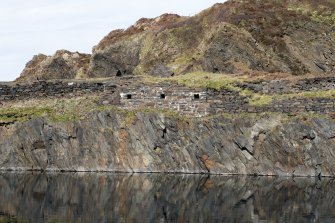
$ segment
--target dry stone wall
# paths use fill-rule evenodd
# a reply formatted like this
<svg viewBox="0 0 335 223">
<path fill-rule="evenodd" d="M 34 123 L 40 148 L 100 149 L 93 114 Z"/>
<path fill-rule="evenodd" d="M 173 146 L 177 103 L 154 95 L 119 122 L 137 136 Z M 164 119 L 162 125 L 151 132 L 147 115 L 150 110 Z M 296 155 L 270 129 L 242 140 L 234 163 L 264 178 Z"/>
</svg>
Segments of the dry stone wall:
<svg viewBox="0 0 335 223">
<path fill-rule="evenodd" d="M 166 109 L 182 114 L 198 116 L 203 116 L 216 114 L 224 112 L 233 114 L 247 112 L 251 113 L 274 112 L 293 114 L 301 112 L 330 113 L 335 112 L 335 98 L 294 98 L 282 100 L 275 100 L 269 104 L 261 106 L 251 106 L 247 97 L 242 96 L 237 92 L 225 89 L 219 91 L 208 89 L 194 89 L 177 85 L 167 82 L 152 85 L 145 85 L 136 78 L 126 77 L 128 78 L 119 78 L 101 81 L 93 81 L 89 82 L 81 81 L 72 82 L 68 81 L 36 82 L 26 85 L 13 85 L 4 83 L 0 84 L 0 101 L 24 100 L 36 98 L 44 98 L 73 97 L 95 93 L 99 94 L 101 99 L 97 102 L 102 105 L 115 105 L 127 109 L 145 108 Z M 290 84 L 283 80 L 257 83 L 252 83 L 240 85 L 241 88 L 252 90 L 255 92 L 273 94 L 279 92 L 295 92 L 334 89 L 335 78 L 328 78 L 301 80 Z"/>
<path fill-rule="evenodd" d="M 168 109 L 177 112 L 181 114 L 187 114 L 199 116 L 209 115 L 209 104 L 207 101 L 207 91 L 203 89 L 192 89 L 178 86 L 158 85 L 153 86 L 143 86 L 139 88 L 124 89 L 117 93 L 113 93 L 105 95 L 102 99 L 101 104 L 115 104 L 117 101 L 117 105 L 123 108 L 131 109 L 136 108 L 145 108 Z"/>
<path fill-rule="evenodd" d="M 271 104 L 260 106 L 251 106 L 248 101 L 247 97 L 241 96 L 236 92 L 225 89 L 219 91 L 211 90 L 191 89 L 182 87 L 146 86 L 138 89 L 129 89 L 126 91 L 117 92 L 110 94 L 104 98 L 103 104 L 113 104 L 117 101 L 117 105 L 123 108 L 129 109 L 140 108 L 147 108 L 168 109 L 182 114 L 186 114 L 198 116 L 203 116 L 217 114 L 224 112 L 233 114 L 240 113 L 253 113 L 274 112 L 292 114 L 303 112 L 313 112 L 323 114 L 335 112 L 335 99 L 331 98 L 295 98 L 283 100 L 274 100 Z"/>
<path fill-rule="evenodd" d="M 311 78 L 294 81 L 286 80 L 259 81 L 238 84 L 238 86 L 242 88 L 251 90 L 257 93 L 271 94 L 275 94 L 294 93 L 304 91 L 315 91 L 328 90 L 335 89 L 335 77 L 321 77 L 317 78 Z"/>
<path fill-rule="evenodd" d="M 20 85 L 0 84 L 0 101 L 25 100 L 46 97 L 51 98 L 64 97 L 68 97 L 84 95 L 91 93 L 101 92 L 108 91 L 112 92 L 116 90 L 116 85 L 103 83 L 104 82 L 65 82 L 61 81 L 51 82 L 40 81 L 38 82 L 33 82 L 32 84 L 24 85 Z"/>
</svg>

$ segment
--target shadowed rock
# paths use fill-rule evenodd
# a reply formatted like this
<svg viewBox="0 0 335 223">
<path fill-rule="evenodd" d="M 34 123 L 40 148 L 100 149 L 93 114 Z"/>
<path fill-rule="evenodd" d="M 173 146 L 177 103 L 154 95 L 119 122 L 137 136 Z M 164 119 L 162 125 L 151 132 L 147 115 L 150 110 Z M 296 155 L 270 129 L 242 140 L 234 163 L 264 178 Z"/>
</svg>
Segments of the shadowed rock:
<svg viewBox="0 0 335 223">
<path fill-rule="evenodd" d="M 188 175 L 130 175 L 118 174 L 114 175 L 98 174 L 53 174 L 49 175 L 27 174 L 4 174 L 0 175 L 0 205 L 1 219 L 7 222 L 144 222 L 239 222 L 243 223 L 252 222 L 333 222 L 335 218 L 334 209 L 334 180 L 330 179 L 304 178 L 296 178 L 292 179 L 282 178 L 235 177 Z"/>
<path fill-rule="evenodd" d="M 151 112 L 147 113 L 138 112 L 133 114 L 112 110 L 113 111 L 96 112 L 79 121 L 60 122 L 54 123 L 40 118 L 36 118 L 24 123 L 19 122 L 1 127 L 0 146 L 1 157 L 0 164 L 0 169 L 25 169 L 79 171 L 98 171 L 147 172 L 174 172 L 197 173 L 226 174 L 278 175 L 291 176 L 335 176 L 334 157 L 334 120 L 323 118 L 311 118 L 307 119 L 291 118 L 287 119 L 279 115 L 260 118 L 250 116 L 237 119 L 228 119 L 221 116 L 205 119 L 188 119 L 176 118 L 171 115 Z"/>
</svg>

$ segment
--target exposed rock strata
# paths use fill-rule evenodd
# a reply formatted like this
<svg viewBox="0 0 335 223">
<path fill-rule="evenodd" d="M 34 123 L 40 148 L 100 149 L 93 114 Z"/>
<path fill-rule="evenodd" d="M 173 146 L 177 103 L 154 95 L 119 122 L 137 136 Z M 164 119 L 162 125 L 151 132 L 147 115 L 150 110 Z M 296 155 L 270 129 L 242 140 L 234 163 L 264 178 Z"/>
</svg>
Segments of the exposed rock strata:
<svg viewBox="0 0 335 223">
<path fill-rule="evenodd" d="M 173 172 L 196 173 L 227 174 L 294 175 L 301 176 L 331 176 L 335 175 L 334 159 L 335 155 L 335 121 L 324 118 L 313 118 L 306 120 L 295 118 L 284 118 L 280 116 L 274 116 L 258 119 L 249 117 L 234 120 L 221 117 L 202 120 L 177 118 L 156 113 L 143 113 L 129 114 L 122 112 L 107 111 L 94 113 L 90 119 L 66 123 L 52 123 L 42 119 L 34 119 L 24 123 L 16 123 L 5 127 L 1 127 L 0 148 L 1 153 L 0 162 L 1 169 L 27 170 L 32 169 L 39 170 L 96 171 L 153 172 Z"/>
</svg>

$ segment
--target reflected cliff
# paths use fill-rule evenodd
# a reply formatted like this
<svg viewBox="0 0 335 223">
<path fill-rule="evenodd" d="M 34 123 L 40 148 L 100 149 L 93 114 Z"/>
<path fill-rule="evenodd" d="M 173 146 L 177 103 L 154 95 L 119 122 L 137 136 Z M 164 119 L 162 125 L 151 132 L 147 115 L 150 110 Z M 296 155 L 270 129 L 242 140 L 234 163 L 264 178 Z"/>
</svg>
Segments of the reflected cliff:
<svg viewBox="0 0 335 223">
<path fill-rule="evenodd" d="M 101 223 L 114 222 L 335 222 L 335 179 L 300 178 L 231 177 L 219 176 L 191 175 L 160 175 L 138 174 L 134 175 L 120 174 L 42 174 L 0 173 L 0 222 L 97 222 Z"/>
</svg>

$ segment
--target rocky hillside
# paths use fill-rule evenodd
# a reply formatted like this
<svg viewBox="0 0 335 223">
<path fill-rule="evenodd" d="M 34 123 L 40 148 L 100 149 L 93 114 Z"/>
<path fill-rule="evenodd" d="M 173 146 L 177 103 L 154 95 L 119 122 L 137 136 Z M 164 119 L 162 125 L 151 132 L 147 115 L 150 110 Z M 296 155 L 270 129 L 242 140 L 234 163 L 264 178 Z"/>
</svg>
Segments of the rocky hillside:
<svg viewBox="0 0 335 223">
<path fill-rule="evenodd" d="M 59 54 L 53 57 L 36 56 L 27 65 L 21 76 L 26 77 L 35 75 L 44 78 L 74 78 L 80 66 L 80 73 L 85 73 L 89 77 L 106 77 L 127 74 L 141 74 L 159 76 L 167 76 L 183 74 L 193 71 L 205 71 L 217 73 L 237 73 L 255 71 L 292 73 L 290 74 L 322 73 L 333 72 L 335 68 L 335 2 L 331 0 L 320 0 L 316 1 L 302 0 L 284 0 L 280 1 L 268 0 L 259 1 L 253 0 L 230 0 L 222 4 L 218 4 L 191 17 L 185 17 L 172 14 L 166 14 L 153 19 L 142 18 L 126 30 L 115 30 L 108 34 L 93 50 L 88 69 L 88 55 L 84 55 L 80 63 L 70 63 Z"/>
<path fill-rule="evenodd" d="M 165 76 L 176 74 L 181 74 L 197 70 L 203 70 L 211 72 L 233 73 L 246 72 L 252 70 L 270 72 L 281 72 L 297 74 L 314 73 L 323 73 L 335 70 L 335 26 L 334 2 L 320 1 L 316 4 L 309 1 L 256 1 L 248 0 L 246 1 L 228 1 L 223 4 L 218 4 L 192 17 L 184 17 L 166 14 L 154 19 L 141 19 L 133 26 L 125 30 L 113 31 L 107 36 L 94 48 L 89 70 L 89 75 L 93 77 L 114 75 L 118 72 L 125 73 L 135 73 Z"/>
</svg>

